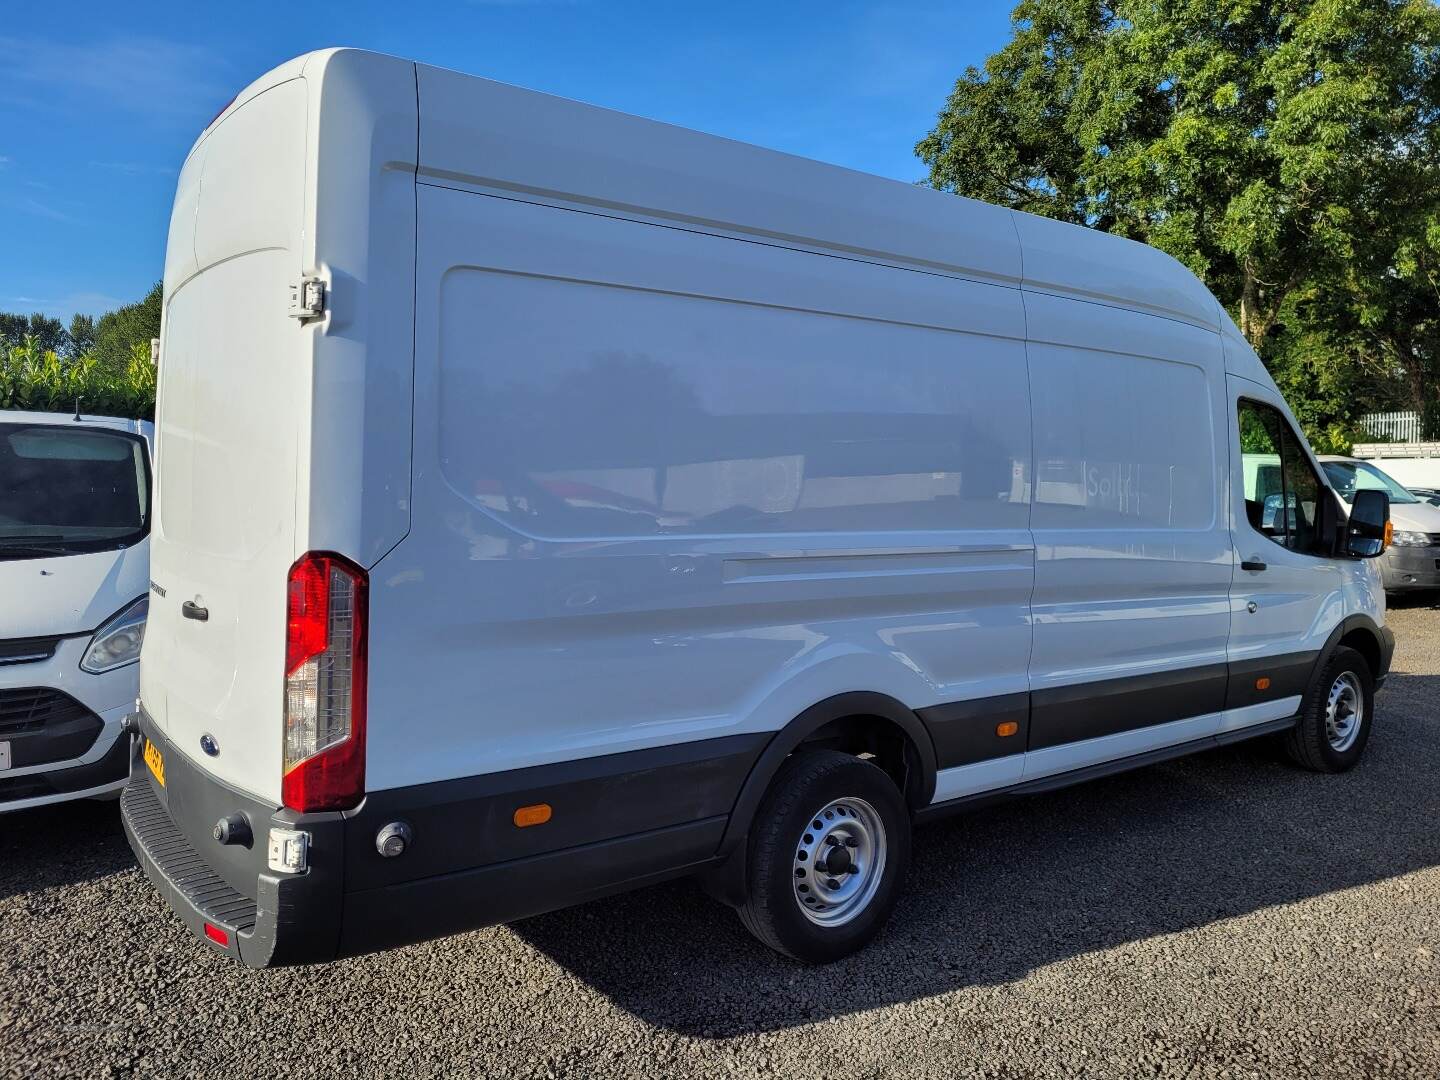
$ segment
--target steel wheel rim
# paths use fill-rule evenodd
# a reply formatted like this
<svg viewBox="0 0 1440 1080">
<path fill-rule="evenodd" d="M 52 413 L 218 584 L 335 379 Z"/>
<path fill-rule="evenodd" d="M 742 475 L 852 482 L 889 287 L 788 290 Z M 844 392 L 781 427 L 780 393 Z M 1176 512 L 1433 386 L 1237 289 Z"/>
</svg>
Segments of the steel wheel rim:
<svg viewBox="0 0 1440 1080">
<path fill-rule="evenodd" d="M 863 912 L 878 891 L 886 865 L 887 843 L 883 819 L 873 806 L 861 798 L 840 798 L 827 803 L 814 814 L 798 839 L 792 861 L 792 886 L 797 905 L 808 921 L 827 928 L 847 924 Z"/>
<path fill-rule="evenodd" d="M 1326 706 L 1326 733 L 1329 744 L 1334 751 L 1343 752 L 1351 748 L 1357 739 L 1364 720 L 1364 698 L 1358 677 L 1352 672 L 1346 671 L 1339 674 L 1330 688 Z"/>
</svg>

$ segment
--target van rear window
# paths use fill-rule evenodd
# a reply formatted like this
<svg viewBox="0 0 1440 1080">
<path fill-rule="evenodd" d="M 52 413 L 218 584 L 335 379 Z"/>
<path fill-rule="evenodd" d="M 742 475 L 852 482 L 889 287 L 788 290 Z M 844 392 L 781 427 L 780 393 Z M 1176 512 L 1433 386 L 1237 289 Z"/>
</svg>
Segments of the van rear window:
<svg viewBox="0 0 1440 1080">
<path fill-rule="evenodd" d="M 41 557 L 127 546 L 146 535 L 149 517 L 149 474 L 144 442 L 135 435 L 91 427 L 0 423 L 0 558 Z"/>
</svg>

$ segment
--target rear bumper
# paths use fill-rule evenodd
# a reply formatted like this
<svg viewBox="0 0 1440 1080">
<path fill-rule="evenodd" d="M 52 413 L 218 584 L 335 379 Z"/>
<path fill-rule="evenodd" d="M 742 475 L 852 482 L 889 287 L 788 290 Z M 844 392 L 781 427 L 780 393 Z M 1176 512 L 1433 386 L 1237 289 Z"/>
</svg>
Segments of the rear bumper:
<svg viewBox="0 0 1440 1080">
<path fill-rule="evenodd" d="M 354 812 L 305 816 L 259 803 L 219 782 L 184 757 L 142 713 L 121 808 L 127 839 L 146 874 L 197 938 L 253 967 L 323 962 L 518 919 L 711 867 L 737 791 L 761 747 L 721 739 L 722 747 L 665 748 L 668 762 L 626 754 L 529 770 L 373 794 Z M 267 869 L 267 836 L 272 825 L 310 833 L 310 867 L 301 874 L 278 874 Z M 630 815 L 655 817 L 661 808 L 647 796 L 657 790 L 672 792 L 670 818 L 657 827 L 570 844 L 576 838 L 614 830 Z M 398 859 L 382 859 L 374 848 L 378 827 L 402 819 L 414 828 L 413 850 Z M 565 827 L 518 831 L 510 821 L 515 806 L 551 801 Z M 209 834 L 217 819 L 244 812 L 254 837 L 250 848 L 221 845 Z M 166 783 L 162 789 L 151 776 L 139 749 L 146 736 L 164 753 Z M 205 935 L 207 922 L 225 935 L 224 945 Z M 723 803 L 727 813 L 702 812 Z"/>
<path fill-rule="evenodd" d="M 121 797 L 122 823 L 130 845 L 145 873 L 188 927 L 210 947 L 219 949 L 256 968 L 333 960 L 339 935 L 343 824 L 338 814 L 299 816 L 255 800 L 218 781 L 194 765 L 142 714 L 130 747 L 131 775 Z M 310 832 L 313 853 L 307 872 L 281 875 L 268 869 L 267 841 L 271 825 Z M 210 832 L 220 818 L 239 813 L 248 819 L 253 839 L 248 846 L 218 844 Z M 157 784 L 143 760 L 142 745 L 148 737 L 164 756 L 165 785 Z M 205 935 L 206 923 L 224 933 L 224 945 Z"/>
</svg>

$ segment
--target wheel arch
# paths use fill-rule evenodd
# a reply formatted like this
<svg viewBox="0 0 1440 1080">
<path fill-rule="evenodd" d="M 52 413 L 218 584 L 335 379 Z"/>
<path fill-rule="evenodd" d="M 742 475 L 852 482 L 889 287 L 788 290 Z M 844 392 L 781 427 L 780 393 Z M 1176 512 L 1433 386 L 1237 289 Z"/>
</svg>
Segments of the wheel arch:
<svg viewBox="0 0 1440 1080">
<path fill-rule="evenodd" d="M 831 696 L 805 709 L 774 736 L 761 753 L 741 786 L 717 854 L 721 859 L 736 853 L 749 831 L 750 824 L 766 791 L 786 758 L 807 742 L 829 745 L 855 738 L 857 734 L 864 733 L 903 740 L 906 770 L 903 778 L 894 775 L 894 761 L 881 764 L 898 784 L 912 812 L 929 804 L 935 790 L 936 760 L 933 742 L 916 713 L 889 695 L 859 691 Z"/>
<path fill-rule="evenodd" d="M 1373 679 L 1378 687 L 1388 672 L 1393 646 L 1393 635 L 1367 615 L 1357 613 L 1344 618 L 1332 631 L 1315 662 L 1311 675 L 1312 684 L 1332 658 L 1336 650 L 1342 646 L 1352 648 L 1361 654 L 1370 666 Z"/>
</svg>

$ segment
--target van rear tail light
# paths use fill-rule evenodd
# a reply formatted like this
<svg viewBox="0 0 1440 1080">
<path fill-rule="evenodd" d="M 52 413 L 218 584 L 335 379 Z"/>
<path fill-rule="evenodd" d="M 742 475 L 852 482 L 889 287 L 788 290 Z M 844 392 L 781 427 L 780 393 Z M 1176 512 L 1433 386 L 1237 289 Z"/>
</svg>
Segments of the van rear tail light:
<svg viewBox="0 0 1440 1080">
<path fill-rule="evenodd" d="M 343 810 L 357 805 L 364 795 L 367 598 L 367 574 L 342 557 L 326 553 L 308 553 L 296 562 L 289 573 L 285 676 L 282 800 L 287 807 L 300 812 Z"/>
</svg>

